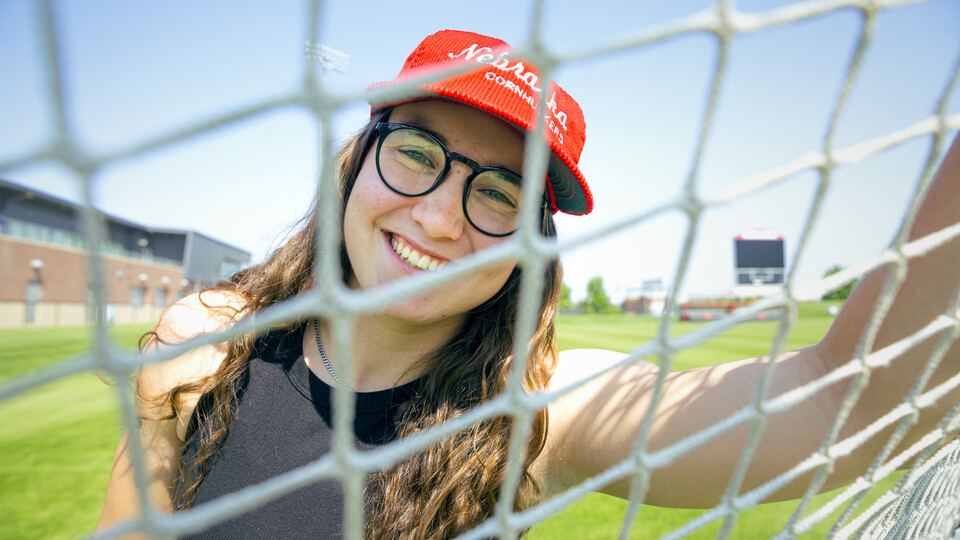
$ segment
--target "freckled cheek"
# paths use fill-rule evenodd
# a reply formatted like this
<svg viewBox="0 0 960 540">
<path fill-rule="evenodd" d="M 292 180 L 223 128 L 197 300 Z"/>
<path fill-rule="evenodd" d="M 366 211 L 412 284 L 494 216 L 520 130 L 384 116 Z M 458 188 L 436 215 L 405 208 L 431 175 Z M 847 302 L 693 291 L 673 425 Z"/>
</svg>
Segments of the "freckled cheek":
<svg viewBox="0 0 960 540">
<path fill-rule="evenodd" d="M 389 210 L 385 198 L 390 196 L 381 192 L 381 186 L 385 189 L 374 168 L 371 176 L 368 168 L 364 167 L 358 176 L 351 191 L 344 213 L 343 222 L 345 245 L 348 257 L 355 273 L 359 270 L 361 274 L 367 262 L 366 258 L 373 248 L 373 242 L 380 241 L 376 234 L 377 221 Z"/>
<path fill-rule="evenodd" d="M 388 189 L 379 178 L 375 170 L 370 174 L 364 174 L 368 171 L 363 171 L 358 176 L 347 205 L 347 217 L 355 219 L 365 219 L 369 221 L 374 221 L 381 216 L 407 203 L 408 199 L 397 194 Z"/>
</svg>

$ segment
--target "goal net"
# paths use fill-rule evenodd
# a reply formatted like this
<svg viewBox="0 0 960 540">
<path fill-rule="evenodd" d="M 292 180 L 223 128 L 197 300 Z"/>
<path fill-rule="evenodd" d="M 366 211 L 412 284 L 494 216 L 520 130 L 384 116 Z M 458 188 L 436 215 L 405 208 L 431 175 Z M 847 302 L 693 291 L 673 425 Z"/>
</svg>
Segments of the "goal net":
<svg viewBox="0 0 960 540">
<path fill-rule="evenodd" d="M 878 19 L 913 2 L 901 0 L 813 0 L 750 13 L 739 11 L 733 2 L 721 0 L 696 14 L 646 27 L 574 52 L 554 50 L 542 31 L 551 10 L 550 2 L 534 2 L 526 16 L 529 30 L 518 54 L 537 60 L 546 79 L 569 65 L 588 65 L 625 53 L 654 47 L 682 36 L 706 36 L 717 51 L 703 96 L 704 108 L 694 131 L 695 149 L 679 196 L 659 206 L 626 215 L 582 233 L 552 241 L 541 238 L 533 226 L 537 208 L 524 208 L 523 228 L 510 239 L 445 270 L 392 283 L 372 291 L 350 291 L 341 286 L 339 262 L 335 256 L 321 256 L 315 290 L 215 336 L 206 336 L 146 357 L 114 346 L 102 322 L 92 329 L 96 339 L 91 353 L 0 385 L 1 400 L 76 373 L 94 370 L 127 381 L 144 362 L 164 361 L 195 347 L 310 314 L 328 319 L 337 343 L 348 343 L 356 317 L 425 292 L 510 257 L 525 269 L 515 350 L 521 358 L 534 331 L 544 266 L 552 259 L 651 222 L 670 211 L 683 215 L 686 227 L 677 247 L 673 278 L 677 291 L 693 271 L 693 253 L 707 213 L 768 189 L 814 177 L 808 212 L 791 253 L 793 269 L 804 259 L 823 206 L 835 189 L 836 171 L 912 141 L 927 141 L 930 149 L 894 241 L 888 249 L 827 278 L 801 283 L 788 267 L 783 291 L 681 336 L 674 331 L 675 318 L 663 316 L 657 337 L 635 345 L 627 362 L 653 357 L 667 373 L 677 350 L 694 347 L 771 308 L 793 313 L 800 302 L 814 300 L 883 265 L 897 268 L 960 235 L 960 225 L 909 243 L 906 236 L 944 148 L 960 125 L 960 114 L 949 114 L 948 102 L 959 76 L 957 61 L 930 112 L 884 135 L 850 144 L 838 144 L 836 135 L 869 52 Z M 794 478 L 813 473 L 809 488 L 777 538 L 792 538 L 829 519 L 837 538 L 951 538 L 960 516 L 960 443 L 952 439 L 958 419 L 955 410 L 917 444 L 899 453 L 893 452 L 910 427 L 913 414 L 960 384 L 960 378 L 930 389 L 924 383 L 959 332 L 956 291 L 943 291 L 954 298 L 950 310 L 895 346 L 872 352 L 870 337 L 881 324 L 904 273 L 891 272 L 855 359 L 821 379 L 770 400 L 759 390 L 751 405 L 712 427 L 656 452 L 645 446 L 650 421 L 644 424 L 631 457 L 561 494 L 519 513 L 513 511 L 527 429 L 515 429 L 510 449 L 511 460 L 495 515 L 460 538 L 514 537 L 614 480 L 631 477 L 633 489 L 622 522 L 622 537 L 628 537 L 642 508 L 649 474 L 729 430 L 747 425 L 752 431 L 722 502 L 665 536 L 679 539 L 720 522 L 719 537 L 730 537 L 741 511 L 755 506 Z M 847 59 L 817 146 L 759 174 L 738 178 L 714 196 L 701 196 L 701 163 L 709 150 L 737 40 L 812 21 L 841 10 L 856 18 L 851 49 L 835 52 Z M 103 309 L 103 265 L 98 248 L 102 236 L 92 202 L 92 178 L 105 168 L 131 161 L 197 135 L 213 132 L 265 113 L 293 107 L 313 117 L 321 140 L 315 162 L 320 178 L 331 178 L 338 111 L 366 96 L 360 89 L 332 90 L 316 57 L 336 53 L 322 47 L 325 4 L 316 0 L 305 7 L 306 44 L 302 60 L 304 78 L 283 94 L 201 121 L 189 121 L 167 131 L 105 153 L 88 151 L 72 126 L 70 88 L 64 75 L 69 69 L 58 23 L 60 5 L 41 1 L 37 39 L 41 69 L 46 75 L 47 110 L 56 130 L 48 141 L 0 161 L 0 175 L 51 159 L 75 173 L 83 202 L 95 303 Z M 171 537 L 235 515 L 307 483 L 323 479 L 339 479 L 346 493 L 346 538 L 361 539 L 363 526 L 363 484 L 367 473 L 397 462 L 439 439 L 489 417 L 511 413 L 519 426 L 529 426 L 534 412 L 578 386 L 531 396 L 520 387 L 522 362 L 516 362 L 507 391 L 447 425 L 362 453 L 355 448 L 348 430 L 336 430 L 335 451 L 308 466 L 172 516 L 147 505 L 141 518 L 118 526 L 104 537 L 141 529 L 158 538 Z M 814 454 L 771 481 L 745 492 L 739 489 L 768 416 L 802 402 L 826 386 L 844 378 L 853 381 L 831 434 Z M 870 370 L 890 362 L 889 352 L 903 350 L 940 332 L 944 336 L 910 395 L 887 415 L 851 438 L 838 440 L 839 425 L 856 402 Z M 820 507 L 811 504 L 836 460 L 890 425 L 896 429 L 864 475 Z M 337 254 L 340 230 L 337 188 L 334 182 L 319 182 L 319 254 Z M 541 124 L 523 169 L 526 177 L 542 176 L 547 159 Z M 116 393 L 126 428 L 136 434 L 139 414 L 130 389 L 117 384 Z M 348 391 L 334 393 L 335 426 L 353 426 L 354 396 Z M 910 468 L 870 506 L 859 504 L 870 489 L 908 462 Z M 134 468 L 139 485 L 146 485 L 147 467 L 137 437 L 131 437 Z M 769 352 L 782 352 L 796 320 L 784 315 Z M 340 378 L 352 379 L 349 347 L 336 349 Z M 383 100 L 410 90 L 413 83 L 376 91 Z M 669 297 L 667 312 L 675 315 L 676 297 Z M 768 370 L 757 388 L 766 386 L 773 372 Z"/>
</svg>

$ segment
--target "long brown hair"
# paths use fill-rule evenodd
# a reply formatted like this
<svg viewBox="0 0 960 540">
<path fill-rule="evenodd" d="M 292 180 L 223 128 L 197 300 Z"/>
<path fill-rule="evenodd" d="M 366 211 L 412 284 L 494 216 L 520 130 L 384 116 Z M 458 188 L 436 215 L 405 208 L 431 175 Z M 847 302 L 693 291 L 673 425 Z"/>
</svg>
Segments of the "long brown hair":
<svg viewBox="0 0 960 540">
<path fill-rule="evenodd" d="M 480 421 L 467 430 L 456 433 L 370 477 L 365 493 L 368 516 L 365 533 L 368 538 L 447 538 L 459 534 L 492 515 L 506 471 L 512 417 L 504 416 Z M 452 419 L 504 391 L 512 359 L 513 335 L 517 316 L 521 271 L 516 267 L 501 290 L 486 302 L 470 311 L 455 336 L 445 345 L 422 360 L 428 367 L 418 382 L 418 391 L 402 410 L 397 435 L 402 438 Z M 179 397 L 190 394 L 203 396 L 191 423 L 189 436 L 198 437 L 196 461 L 180 464 L 181 485 L 175 505 L 179 509 L 189 507 L 206 472 L 207 461 L 219 450 L 225 440 L 255 340 L 254 334 L 230 341 L 225 359 L 214 375 L 174 388 L 165 399 L 176 416 Z M 232 291 L 241 299 L 242 307 L 209 306 L 213 309 L 227 310 L 229 316 L 252 313 L 306 292 L 310 288 L 317 255 L 315 249 L 316 221 L 307 217 L 301 229 L 262 263 L 239 272 L 215 289 Z M 529 393 L 545 389 L 556 365 L 557 351 L 554 323 L 562 279 L 561 265 L 554 259 L 546 268 L 538 325 L 530 347 L 530 357 L 523 371 L 523 386 Z M 374 113 L 366 127 L 344 143 L 337 155 L 337 173 L 344 209 L 363 161 L 376 138 L 375 124 L 389 117 L 389 108 Z M 527 470 L 543 449 L 547 431 L 547 414 L 544 409 L 535 415 L 524 461 L 524 476 L 519 486 L 515 506 L 516 511 L 538 500 L 539 488 Z M 541 234 L 555 236 L 555 227 L 548 208 L 541 219 Z M 339 255 L 345 280 L 352 272 L 342 241 Z M 306 323 L 301 320 L 289 323 L 290 330 Z"/>
</svg>

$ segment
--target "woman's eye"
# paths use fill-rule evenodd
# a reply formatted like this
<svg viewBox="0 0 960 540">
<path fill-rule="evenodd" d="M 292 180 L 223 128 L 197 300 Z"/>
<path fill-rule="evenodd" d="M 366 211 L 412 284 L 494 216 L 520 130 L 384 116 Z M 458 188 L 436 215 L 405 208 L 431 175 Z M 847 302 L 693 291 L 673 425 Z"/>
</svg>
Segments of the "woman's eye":
<svg viewBox="0 0 960 540">
<path fill-rule="evenodd" d="M 431 161 L 429 156 L 418 150 L 414 149 L 410 149 L 408 150 L 403 150 L 403 154 L 409 158 L 415 161 L 428 165 L 432 165 Z"/>
<path fill-rule="evenodd" d="M 483 188 L 479 192 L 487 196 L 492 201 L 496 203 L 510 208 L 511 209 L 515 209 L 516 205 L 512 199 L 506 194 L 500 190 L 493 188 Z"/>
<path fill-rule="evenodd" d="M 398 150 L 402 155 L 408 159 L 422 166 L 433 168 L 435 165 L 434 161 L 430 155 L 417 148 L 404 148 Z"/>
</svg>

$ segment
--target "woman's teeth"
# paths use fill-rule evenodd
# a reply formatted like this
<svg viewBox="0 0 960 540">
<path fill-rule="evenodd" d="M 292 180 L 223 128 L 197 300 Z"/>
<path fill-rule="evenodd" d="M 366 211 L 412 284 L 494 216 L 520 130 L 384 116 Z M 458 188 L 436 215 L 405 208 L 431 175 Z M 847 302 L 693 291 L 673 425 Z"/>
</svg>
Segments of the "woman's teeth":
<svg viewBox="0 0 960 540">
<path fill-rule="evenodd" d="M 403 243 L 402 240 L 395 237 L 391 237 L 391 244 L 396 253 L 410 265 L 423 270 L 434 271 L 446 265 L 446 262 L 440 262 L 427 255 L 423 255 Z"/>
</svg>

